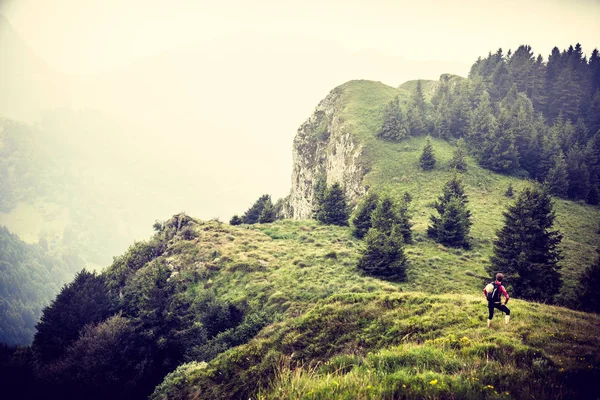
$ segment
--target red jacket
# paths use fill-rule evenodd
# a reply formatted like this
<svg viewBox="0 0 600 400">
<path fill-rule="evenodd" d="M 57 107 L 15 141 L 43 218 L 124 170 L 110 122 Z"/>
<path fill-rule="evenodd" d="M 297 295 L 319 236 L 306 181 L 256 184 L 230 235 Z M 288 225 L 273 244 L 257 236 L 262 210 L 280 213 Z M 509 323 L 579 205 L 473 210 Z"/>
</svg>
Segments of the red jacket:
<svg viewBox="0 0 600 400">
<path fill-rule="evenodd" d="M 506 290 L 499 281 L 496 281 L 495 284 L 500 285 L 499 288 L 501 293 L 505 298 L 505 305 L 508 301 L 509 299 L 509 296 Z M 484 287 L 483 292 L 487 299 L 487 292 Z"/>
</svg>

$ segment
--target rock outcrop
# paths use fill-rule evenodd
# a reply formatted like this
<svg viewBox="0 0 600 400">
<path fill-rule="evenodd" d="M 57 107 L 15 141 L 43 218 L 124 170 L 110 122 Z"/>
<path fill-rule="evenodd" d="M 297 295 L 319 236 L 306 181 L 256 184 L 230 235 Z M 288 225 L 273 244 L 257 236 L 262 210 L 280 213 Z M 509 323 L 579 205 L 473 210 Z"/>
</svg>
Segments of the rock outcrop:
<svg viewBox="0 0 600 400">
<path fill-rule="evenodd" d="M 360 162 L 362 146 L 353 136 L 349 127 L 345 125 L 341 115 L 343 104 L 344 90 L 342 86 L 334 89 L 320 102 L 308 120 L 301 125 L 294 140 L 293 149 L 293 166 L 291 191 L 287 200 L 286 217 L 296 219 L 308 219 L 312 217 L 313 209 L 313 189 L 319 175 L 325 177 L 328 185 L 338 182 L 343 185 L 348 202 L 352 204 L 366 192 L 362 182 L 365 172 Z"/>
</svg>

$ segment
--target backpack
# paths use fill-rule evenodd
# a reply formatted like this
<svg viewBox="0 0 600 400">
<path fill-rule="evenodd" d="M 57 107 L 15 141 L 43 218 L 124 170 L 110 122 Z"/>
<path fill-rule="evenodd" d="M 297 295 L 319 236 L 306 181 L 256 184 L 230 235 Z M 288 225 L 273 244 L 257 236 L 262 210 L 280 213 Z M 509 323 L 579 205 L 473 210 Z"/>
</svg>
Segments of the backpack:
<svg viewBox="0 0 600 400">
<path fill-rule="evenodd" d="M 500 301 L 500 286 L 502 286 L 495 283 L 491 283 L 486 286 L 487 296 L 487 298 L 488 302 L 499 303 Z M 487 290 L 489 286 L 490 286 L 493 285 L 493 289 Z"/>
</svg>

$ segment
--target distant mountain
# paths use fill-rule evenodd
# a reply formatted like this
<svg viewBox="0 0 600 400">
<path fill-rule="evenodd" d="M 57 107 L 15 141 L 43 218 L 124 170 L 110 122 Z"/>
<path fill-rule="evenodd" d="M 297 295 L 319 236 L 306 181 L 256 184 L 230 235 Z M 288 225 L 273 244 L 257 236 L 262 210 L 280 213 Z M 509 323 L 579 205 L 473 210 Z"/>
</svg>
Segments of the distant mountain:
<svg viewBox="0 0 600 400">
<path fill-rule="evenodd" d="M 35 326 L 38 321 L 44 307 L 48 306 L 64 284 L 71 280 L 76 271 L 83 267 L 83 262 L 74 253 L 58 255 L 48 252 L 47 245 L 44 241 L 38 245 L 29 245 L 20 240 L 16 235 L 12 234 L 4 227 L 0 225 L 0 343 L 12 346 L 31 344 L 35 330 Z"/>
</svg>

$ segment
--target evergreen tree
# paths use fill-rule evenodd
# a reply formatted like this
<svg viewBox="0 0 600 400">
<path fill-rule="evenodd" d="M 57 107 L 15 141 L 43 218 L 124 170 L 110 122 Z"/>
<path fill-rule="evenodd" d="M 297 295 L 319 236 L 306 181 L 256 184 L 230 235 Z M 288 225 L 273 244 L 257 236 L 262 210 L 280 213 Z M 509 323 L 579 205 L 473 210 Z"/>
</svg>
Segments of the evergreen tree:
<svg viewBox="0 0 600 400">
<path fill-rule="evenodd" d="M 408 209 L 408 202 L 404 200 L 398 206 L 389 195 L 387 195 L 382 197 L 372 214 L 371 221 L 372 227 L 378 231 L 387 235 L 391 235 L 395 228 L 398 234 L 400 234 L 404 243 L 412 243 L 412 233 L 411 229 L 412 225 L 410 221 L 410 215 Z"/>
<path fill-rule="evenodd" d="M 406 201 L 402 201 L 399 206 L 397 227 L 398 233 L 402 235 L 403 242 L 407 244 L 412 244 L 412 224 L 410 220 L 411 216 L 408 209 L 410 203 Z"/>
<path fill-rule="evenodd" d="M 265 223 L 271 223 L 275 221 L 276 219 L 276 214 L 274 206 L 272 203 L 270 198 L 265 201 L 258 222 L 262 224 Z"/>
<path fill-rule="evenodd" d="M 549 192 L 555 196 L 563 198 L 567 198 L 567 192 L 569 188 L 569 180 L 567 172 L 567 164 L 565 161 L 565 157 L 561 152 L 555 159 L 554 163 L 554 167 L 549 171 L 545 182 Z"/>
<path fill-rule="evenodd" d="M 470 219 L 471 215 L 466 206 L 468 201 L 461 182 L 455 173 L 451 180 L 445 184 L 442 194 L 438 199 L 434 206 L 440 216 L 430 215 L 431 225 L 428 227 L 427 234 L 438 242 L 449 246 L 460 247 L 468 247 L 468 234 L 472 223 Z"/>
<path fill-rule="evenodd" d="M 399 222 L 399 215 L 397 207 L 393 200 L 389 195 L 386 195 L 381 198 L 371 216 L 371 226 L 379 232 L 388 235 L 390 235 L 393 229 Z"/>
<path fill-rule="evenodd" d="M 496 127 L 487 137 L 483 138 L 484 141 L 480 155 L 480 164 L 484 167 L 497 172 L 506 172 L 519 168 L 518 153 L 515 144 L 515 138 L 510 128 L 511 116 L 507 109 L 502 108 L 498 117 Z"/>
<path fill-rule="evenodd" d="M 450 132 L 453 137 L 462 137 L 466 135 L 469 128 L 471 111 L 470 92 L 469 81 L 466 80 L 457 82 L 452 92 L 451 107 L 451 115 Z"/>
<path fill-rule="evenodd" d="M 467 133 L 467 142 L 480 162 L 483 158 L 485 153 L 489 153 L 488 149 L 492 147 L 489 142 L 496 134 L 497 127 L 496 120 L 493 114 L 489 94 L 484 90 L 479 100 L 479 104 L 472 114 L 470 121 L 469 129 Z"/>
<path fill-rule="evenodd" d="M 450 162 L 450 167 L 459 171 L 463 172 L 467 170 L 466 153 L 467 151 L 465 142 L 463 138 L 461 138 L 457 141 L 457 145 L 453 153 L 453 156 Z"/>
<path fill-rule="evenodd" d="M 398 141 L 409 136 L 408 121 L 406 116 L 400 108 L 398 95 L 393 100 L 388 103 L 384 111 L 384 117 L 382 126 L 377 134 L 377 136 L 383 139 L 395 141 Z"/>
<path fill-rule="evenodd" d="M 434 168 L 436 161 L 430 139 L 427 137 L 427 142 L 423 149 L 423 151 L 420 157 L 420 165 L 423 170 L 431 170 Z"/>
<path fill-rule="evenodd" d="M 340 184 L 336 182 L 331 187 L 327 188 L 323 201 L 323 209 L 322 214 L 323 218 L 320 221 L 326 224 L 344 226 L 348 226 L 348 209 L 346 199 L 342 188 Z"/>
<path fill-rule="evenodd" d="M 578 291 L 579 295 L 579 305 L 582 310 L 590 312 L 600 313 L 600 248 L 596 250 L 598 256 L 593 264 L 584 270 L 580 278 Z"/>
<path fill-rule="evenodd" d="M 445 205 L 444 213 L 440 215 L 437 225 L 436 237 L 436 241 L 445 245 L 455 247 L 469 247 L 468 235 L 471 224 L 468 217 L 469 213 L 463 203 L 458 198 L 454 197 Z"/>
<path fill-rule="evenodd" d="M 327 189 L 327 185 L 325 176 L 321 174 L 317 178 L 314 184 L 313 189 L 313 218 L 318 221 L 323 221 L 325 217 L 324 215 L 323 206 L 325 194 Z"/>
<path fill-rule="evenodd" d="M 505 196 L 509 198 L 512 198 L 514 195 L 514 190 L 512 184 L 513 183 L 509 183 L 509 185 L 505 193 Z"/>
<path fill-rule="evenodd" d="M 378 195 L 374 192 L 370 192 L 360 204 L 352 221 L 354 227 L 353 234 L 356 238 L 362 239 L 366 234 L 371 227 L 372 227 L 371 220 L 373 212 L 376 208 L 379 200 Z"/>
<path fill-rule="evenodd" d="M 245 213 L 242 218 L 243 223 L 248 224 L 253 224 L 258 223 L 263 210 L 264 206 L 267 202 L 271 203 L 271 199 L 270 195 L 266 194 L 260 197 Z"/>
<path fill-rule="evenodd" d="M 99 322 L 111 315 L 113 308 L 113 300 L 109 295 L 104 276 L 100 276 L 93 272 L 89 272 L 84 269 L 78 273 L 70 284 L 65 285 L 52 303 L 44 309 L 42 316 L 36 327 L 37 331 L 34 337 L 32 348 L 38 360 L 43 364 L 53 361 L 60 357 L 71 343 L 77 339 L 82 328 L 86 325 Z"/>
<path fill-rule="evenodd" d="M 358 264 L 358 267 L 370 275 L 382 277 L 392 280 L 396 280 L 400 281 L 405 280 L 406 258 L 404 252 L 402 241 L 402 235 L 394 229 L 392 233 L 388 235 L 373 228 L 371 228 L 365 237 L 366 247 Z"/>
<path fill-rule="evenodd" d="M 425 100 L 422 89 L 422 85 L 420 80 L 418 79 L 415 92 L 411 95 L 411 106 L 409 110 L 408 117 L 411 134 L 416 135 L 421 135 L 427 133 L 427 126 L 426 121 L 427 113 Z"/>
<path fill-rule="evenodd" d="M 242 218 L 241 219 L 238 215 L 234 215 L 230 220 L 230 225 L 239 225 L 243 223 Z"/>
<path fill-rule="evenodd" d="M 497 232 L 497 238 L 494 243 L 494 251 L 488 271 L 493 274 L 501 270 L 513 284 L 513 290 L 516 296 L 543 302 L 552 302 L 554 295 L 558 293 L 562 284 L 559 269 L 560 251 L 557 247 L 563 236 L 557 231 L 552 229 L 555 217 L 550 196 L 543 188 L 536 185 L 524 189 L 518 196 L 514 204 L 504 213 L 505 223 L 502 229 Z"/>
<path fill-rule="evenodd" d="M 568 189 L 567 194 L 570 199 L 579 200 L 587 198 L 590 188 L 589 181 L 590 183 L 590 176 L 588 168 L 585 162 L 585 156 L 584 149 L 577 145 L 572 148 L 569 151 L 566 158 L 567 171 L 568 175 Z"/>
</svg>

